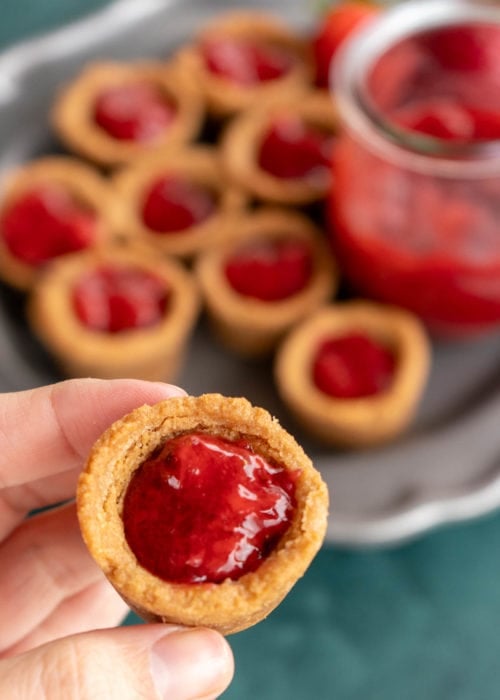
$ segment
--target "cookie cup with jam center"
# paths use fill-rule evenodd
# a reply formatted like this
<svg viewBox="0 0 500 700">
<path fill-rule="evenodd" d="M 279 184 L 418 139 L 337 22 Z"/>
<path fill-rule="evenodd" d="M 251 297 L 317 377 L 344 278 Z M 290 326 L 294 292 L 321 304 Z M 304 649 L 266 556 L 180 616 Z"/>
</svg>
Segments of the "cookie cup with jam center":
<svg viewBox="0 0 500 700">
<path fill-rule="evenodd" d="M 140 246 L 113 246 L 70 256 L 66 260 L 57 261 L 45 270 L 32 291 L 28 306 L 28 316 L 31 328 L 67 376 L 76 377 L 118 378 L 127 377 L 161 381 L 172 381 L 179 372 L 183 362 L 186 344 L 196 321 L 199 310 L 199 292 L 193 277 L 176 261 L 167 257 L 161 258 L 148 248 Z M 146 327 L 134 327 L 113 333 L 88 327 L 78 316 L 73 297 L 76 286 L 90 273 L 105 268 L 138 270 L 163 283 L 168 297 L 165 309 L 156 323 Z"/>
<path fill-rule="evenodd" d="M 270 354 L 288 330 L 330 298 L 336 291 L 338 284 L 338 270 L 335 262 L 320 230 L 315 227 L 308 218 L 298 213 L 279 208 L 264 208 L 243 218 L 235 225 L 235 234 L 232 240 L 199 256 L 195 266 L 195 273 L 198 279 L 211 325 L 216 336 L 229 350 L 243 357 L 258 357 Z M 225 266 L 230 257 L 244 249 L 247 244 L 251 245 L 286 240 L 305 245 L 309 250 L 311 262 L 310 277 L 302 289 L 280 300 L 266 301 L 239 293 L 229 282 L 225 273 Z"/>
<path fill-rule="evenodd" d="M 242 630 L 262 620 L 276 607 L 306 570 L 322 543 L 327 525 L 328 495 L 325 484 L 300 446 L 264 409 L 254 407 L 246 399 L 224 397 L 218 394 L 207 394 L 198 397 L 172 398 L 153 406 L 143 406 L 112 425 L 94 445 L 79 481 L 77 495 L 78 515 L 83 536 L 90 552 L 113 586 L 132 608 L 145 620 L 192 626 L 206 626 L 228 635 Z M 233 441 L 243 439 L 261 456 L 298 473 L 295 490 L 295 506 L 288 528 L 273 550 L 264 557 L 257 569 L 235 580 L 228 578 L 219 583 L 170 583 L 150 573 L 139 564 L 125 537 L 122 514 L 125 491 L 136 469 L 168 440 L 180 435 L 199 432 Z"/>
<path fill-rule="evenodd" d="M 230 122 L 221 137 L 221 158 L 228 177 L 257 200 L 289 206 L 299 206 L 308 205 L 322 200 L 330 191 L 332 178 L 330 158 L 322 169 L 321 176 L 307 177 L 279 177 L 263 168 L 259 161 L 263 141 L 271 128 L 282 120 L 292 119 L 329 137 L 333 145 L 338 129 L 338 120 L 335 106 L 331 96 L 321 91 L 310 91 L 300 96 L 291 96 L 259 102 Z"/>
<path fill-rule="evenodd" d="M 147 242 L 169 255 L 189 259 L 197 254 L 222 242 L 228 237 L 233 225 L 233 217 L 241 214 L 248 200 L 243 192 L 226 178 L 215 149 L 201 146 L 187 148 L 175 150 L 168 153 L 156 153 L 140 159 L 117 173 L 113 180 L 118 195 L 122 203 L 121 216 L 121 229 L 129 239 Z M 199 188 L 209 194 L 213 199 L 213 211 L 205 218 L 182 230 L 164 232 L 151 229 L 144 220 L 143 211 L 148 190 L 164 176 Z"/>
<path fill-rule="evenodd" d="M 413 419 L 426 385 L 431 363 L 431 346 L 424 326 L 416 316 L 400 308 L 366 301 L 354 301 L 326 306 L 299 325 L 284 339 L 275 356 L 275 379 L 279 394 L 298 422 L 306 431 L 324 444 L 349 448 L 357 448 L 373 446 L 393 439 L 407 428 Z M 372 395 L 355 398 L 340 398 L 326 394 L 317 387 L 313 378 L 313 363 L 320 344 L 327 339 L 346 336 L 353 332 L 362 334 L 392 353 L 395 363 L 392 379 L 388 387 Z"/>
<path fill-rule="evenodd" d="M 37 159 L 21 166 L 8 174 L 4 185 L 0 207 L 0 277 L 9 285 L 25 291 L 32 287 L 40 271 L 49 261 L 36 265 L 27 263 L 12 253 L 1 232 L 3 218 L 10 208 L 31 192 L 41 189 L 54 187 L 66 192 L 80 205 L 95 215 L 95 228 L 93 238 L 88 248 L 111 243 L 120 236 L 121 205 L 109 183 L 93 168 L 71 157 L 55 156 Z M 37 236 L 37 220 L 33 224 L 33 234 Z"/>
<path fill-rule="evenodd" d="M 139 62 L 133 63 L 107 62 L 90 64 L 63 89 L 54 102 L 51 118 L 54 131 L 69 150 L 107 169 L 126 164 L 148 153 L 156 152 L 194 141 L 202 127 L 204 116 L 204 105 L 201 97 L 189 75 L 178 61 L 173 60 L 169 63 L 153 62 Z M 170 103 L 174 111 L 173 119 L 164 130 L 153 138 L 145 140 L 118 139 L 111 135 L 97 123 L 95 116 L 96 100 L 107 90 L 139 85 L 149 85 Z"/>
<path fill-rule="evenodd" d="M 245 111 L 264 99 L 285 97 L 307 91 L 313 83 L 313 63 L 310 48 L 305 40 L 293 31 L 277 17 L 269 13 L 249 10 L 228 12 L 210 22 L 200 31 L 193 44 L 179 51 L 179 60 L 193 76 L 207 103 L 209 113 L 220 119 Z M 249 42 L 258 45 L 268 45 L 284 52 L 290 57 L 292 63 L 288 71 L 283 75 L 272 80 L 256 81 L 251 84 L 241 84 L 225 76 L 211 71 L 207 66 L 203 54 L 203 48 L 208 42 L 226 41 L 237 42 Z"/>
</svg>

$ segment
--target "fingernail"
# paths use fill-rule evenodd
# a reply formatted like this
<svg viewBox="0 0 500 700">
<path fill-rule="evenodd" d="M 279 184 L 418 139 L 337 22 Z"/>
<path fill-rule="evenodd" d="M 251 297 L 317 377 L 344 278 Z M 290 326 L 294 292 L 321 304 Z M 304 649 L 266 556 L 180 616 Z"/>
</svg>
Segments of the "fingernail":
<svg viewBox="0 0 500 700">
<path fill-rule="evenodd" d="M 159 698 L 171 700 L 194 700 L 218 695 L 225 689 L 231 680 L 233 669 L 232 656 L 227 643 L 221 635 L 209 629 L 195 629 L 172 632 L 159 639 L 153 646 L 151 652 L 151 671 L 154 684 Z"/>
<path fill-rule="evenodd" d="M 156 386 L 160 387 L 163 391 L 168 393 L 169 397 L 182 397 L 187 396 L 187 392 L 183 389 L 181 387 L 163 382 L 153 382 Z"/>
</svg>

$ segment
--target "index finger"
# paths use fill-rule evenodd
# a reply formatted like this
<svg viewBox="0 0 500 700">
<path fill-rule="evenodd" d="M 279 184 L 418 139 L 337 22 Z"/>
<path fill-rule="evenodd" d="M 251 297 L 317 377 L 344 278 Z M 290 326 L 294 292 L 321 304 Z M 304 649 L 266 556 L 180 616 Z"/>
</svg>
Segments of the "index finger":
<svg viewBox="0 0 500 700">
<path fill-rule="evenodd" d="M 96 439 L 114 421 L 143 404 L 152 404 L 167 398 L 184 394 L 182 390 L 172 385 L 125 379 L 111 380 L 77 379 L 22 392 L 0 395 L 0 489 L 9 489 L 71 470 L 80 469 L 83 461 Z"/>
</svg>

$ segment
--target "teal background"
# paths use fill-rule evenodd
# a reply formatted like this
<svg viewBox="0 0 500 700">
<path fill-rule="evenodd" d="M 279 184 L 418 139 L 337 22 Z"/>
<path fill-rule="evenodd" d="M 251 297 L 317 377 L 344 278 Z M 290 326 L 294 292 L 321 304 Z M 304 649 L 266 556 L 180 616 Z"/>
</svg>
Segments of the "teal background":
<svg viewBox="0 0 500 700">
<path fill-rule="evenodd" d="M 324 548 L 306 574 L 283 603 L 266 621 L 247 631 L 229 638 L 235 653 L 237 670 L 233 685 L 224 696 L 226 700 L 494 700 L 500 697 L 500 516 L 496 514 L 482 520 L 433 533 L 405 546 L 386 550 L 354 551 L 331 547 Z M 106 4 L 105 0 L 0 0 L 0 48 L 6 48 L 15 41 L 60 25 Z M 132 614 L 126 622 L 133 624 L 138 621 Z M 335 511 L 335 498 L 333 494 L 333 518 Z"/>
</svg>

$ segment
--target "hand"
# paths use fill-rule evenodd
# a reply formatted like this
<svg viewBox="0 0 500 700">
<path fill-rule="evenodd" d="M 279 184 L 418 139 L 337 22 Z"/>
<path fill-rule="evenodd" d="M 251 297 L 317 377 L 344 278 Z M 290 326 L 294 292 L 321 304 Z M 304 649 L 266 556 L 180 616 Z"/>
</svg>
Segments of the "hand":
<svg viewBox="0 0 500 700">
<path fill-rule="evenodd" d="M 165 625 L 143 625 L 115 628 L 126 612 L 126 606 L 108 583 L 87 552 L 80 535 L 74 503 L 25 519 L 30 511 L 73 498 L 79 472 L 94 441 L 115 420 L 141 405 L 184 393 L 173 386 L 130 380 L 105 381 L 87 379 L 70 381 L 24 392 L 0 395 L 0 698 L 64 700 L 163 698 L 182 700 L 217 697 L 230 682 L 233 671 L 232 654 L 223 637 L 210 630 L 191 630 Z"/>
</svg>

